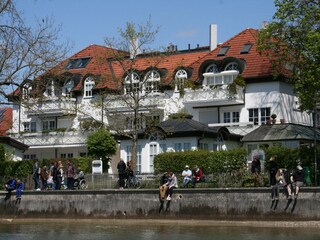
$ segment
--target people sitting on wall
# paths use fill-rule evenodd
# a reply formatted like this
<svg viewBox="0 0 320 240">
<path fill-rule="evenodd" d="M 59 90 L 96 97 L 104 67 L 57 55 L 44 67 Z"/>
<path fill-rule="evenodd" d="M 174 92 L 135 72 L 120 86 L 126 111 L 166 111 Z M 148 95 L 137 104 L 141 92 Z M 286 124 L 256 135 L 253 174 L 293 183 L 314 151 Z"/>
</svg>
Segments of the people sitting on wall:
<svg viewBox="0 0 320 240">
<path fill-rule="evenodd" d="M 197 183 L 202 182 L 204 179 L 202 171 L 198 166 L 195 166 L 193 171 L 192 180 L 191 185 L 192 183 L 192 188 L 194 188 L 196 184 Z"/>
<path fill-rule="evenodd" d="M 288 197 L 288 199 L 292 199 L 292 195 L 294 195 L 295 200 L 298 196 L 299 191 L 302 186 L 303 186 L 304 182 L 304 178 L 303 169 L 300 164 L 296 167 L 296 171 L 290 176 L 290 184 L 287 185 Z"/>
<path fill-rule="evenodd" d="M 187 164 L 182 172 L 183 180 L 182 186 L 183 188 L 187 187 L 187 186 L 192 180 L 192 172 Z"/>
<path fill-rule="evenodd" d="M 132 168 L 132 162 L 131 160 L 127 162 L 126 167 L 126 174 L 127 178 L 132 178 L 134 176 L 134 172 Z"/>
</svg>

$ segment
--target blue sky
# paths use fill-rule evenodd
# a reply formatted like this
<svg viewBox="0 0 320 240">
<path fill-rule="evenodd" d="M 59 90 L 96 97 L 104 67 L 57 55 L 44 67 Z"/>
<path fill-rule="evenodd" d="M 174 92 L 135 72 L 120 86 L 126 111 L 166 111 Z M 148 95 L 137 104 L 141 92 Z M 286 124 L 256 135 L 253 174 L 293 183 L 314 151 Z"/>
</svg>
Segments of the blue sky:
<svg viewBox="0 0 320 240">
<path fill-rule="evenodd" d="M 153 44 L 148 47 L 157 48 L 168 46 L 171 43 L 178 46 L 179 50 L 187 49 L 189 43 L 193 49 L 198 44 L 201 46 L 209 46 L 209 26 L 212 22 L 218 25 L 218 43 L 223 42 L 227 40 L 241 31 L 247 28 L 252 28 L 259 29 L 263 21 L 270 21 L 276 10 L 274 4 L 273 0 L 155 0 L 17 0 L 17 6 L 19 10 L 23 12 L 25 19 L 29 25 L 35 24 L 36 19 L 42 19 L 46 17 L 52 17 L 57 25 L 61 24 L 60 42 L 70 41 L 72 48 L 69 55 L 71 55 L 92 44 L 104 45 L 104 37 L 119 37 L 118 30 L 125 27 L 126 22 L 132 22 L 136 24 L 145 24 L 150 15 L 152 24 L 160 27 L 160 31 L 157 35 Z"/>
</svg>

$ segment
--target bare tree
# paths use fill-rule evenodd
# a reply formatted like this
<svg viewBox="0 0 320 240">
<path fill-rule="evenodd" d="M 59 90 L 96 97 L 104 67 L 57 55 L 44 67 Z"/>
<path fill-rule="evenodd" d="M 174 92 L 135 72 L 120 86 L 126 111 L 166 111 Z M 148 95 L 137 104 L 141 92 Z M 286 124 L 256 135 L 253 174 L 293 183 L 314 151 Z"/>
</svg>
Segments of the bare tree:
<svg viewBox="0 0 320 240">
<path fill-rule="evenodd" d="M 155 106 L 160 103 L 158 98 L 152 96 L 155 89 L 159 90 L 159 86 L 151 85 L 145 86 L 151 74 L 155 74 L 152 70 L 156 68 L 163 59 L 164 55 L 157 51 L 153 51 L 147 46 L 154 41 L 156 35 L 159 31 L 159 27 L 153 27 L 149 18 L 145 25 L 136 25 L 130 22 L 126 24 L 125 30 L 120 29 L 119 32 L 121 39 L 117 41 L 113 38 L 105 38 L 106 45 L 113 48 L 122 50 L 115 53 L 114 57 L 108 60 L 112 70 L 119 69 L 121 73 L 114 73 L 112 77 L 116 85 L 122 88 L 122 92 L 107 98 L 105 105 L 109 119 L 109 128 L 118 134 L 127 137 L 132 140 L 132 165 L 136 167 L 137 159 L 137 146 L 139 130 L 147 124 L 155 123 L 161 119 L 151 119 L 153 113 L 160 113 Z M 148 69 L 138 70 L 137 62 L 149 67 Z"/>
<path fill-rule="evenodd" d="M 26 25 L 24 21 L 21 13 L 17 10 L 13 0 L 0 0 L 0 99 L 6 97 L 8 93 L 21 84 L 21 82 L 27 79 L 32 79 L 52 67 L 65 58 L 69 48 L 68 44 L 59 45 L 55 44 L 59 37 L 60 27 L 55 27 L 52 19 L 47 18 L 39 21 L 36 27 L 32 28 Z"/>
</svg>

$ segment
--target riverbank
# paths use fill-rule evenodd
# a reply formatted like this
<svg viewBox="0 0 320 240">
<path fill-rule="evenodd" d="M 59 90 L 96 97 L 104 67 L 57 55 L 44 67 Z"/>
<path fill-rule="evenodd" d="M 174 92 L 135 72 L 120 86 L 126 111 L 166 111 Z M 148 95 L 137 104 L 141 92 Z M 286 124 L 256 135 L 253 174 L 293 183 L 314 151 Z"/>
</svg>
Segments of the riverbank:
<svg viewBox="0 0 320 240">
<path fill-rule="evenodd" d="M 320 228 L 320 221 L 245 221 L 215 220 L 197 220 L 193 219 L 187 220 L 156 219 L 90 219 L 79 219 L 51 218 L 18 218 L 12 219 L 0 219 L 0 224 L 34 224 L 47 222 L 54 223 L 67 223 L 84 224 L 109 225 L 125 225 L 129 226 L 142 225 L 158 225 L 170 226 L 174 225 L 179 226 L 213 226 L 220 227 L 218 226 L 235 227 L 260 227 L 267 228 L 265 227 L 280 228 Z"/>
</svg>

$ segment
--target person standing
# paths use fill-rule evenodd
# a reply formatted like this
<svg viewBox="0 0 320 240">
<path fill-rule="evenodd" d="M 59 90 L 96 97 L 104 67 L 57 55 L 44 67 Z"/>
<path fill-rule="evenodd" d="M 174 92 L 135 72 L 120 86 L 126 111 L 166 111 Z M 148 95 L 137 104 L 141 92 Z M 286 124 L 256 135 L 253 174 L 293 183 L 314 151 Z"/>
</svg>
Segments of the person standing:
<svg viewBox="0 0 320 240">
<path fill-rule="evenodd" d="M 63 170 L 63 166 L 61 161 L 58 161 L 57 174 L 57 190 L 60 190 L 62 185 L 64 171 Z"/>
<path fill-rule="evenodd" d="M 40 189 L 40 178 L 39 180 L 41 170 L 39 164 L 38 160 L 35 160 L 33 168 L 33 175 L 34 185 L 34 189 L 39 191 Z"/>
<path fill-rule="evenodd" d="M 192 172 L 189 167 L 190 166 L 186 165 L 182 173 L 183 178 L 184 176 L 182 186 L 184 189 L 188 184 L 188 183 L 192 181 Z"/>
<path fill-rule="evenodd" d="M 41 178 L 42 186 L 41 190 L 46 190 L 47 188 L 47 182 L 48 178 L 47 167 L 45 164 L 41 169 L 40 178 Z"/>
<path fill-rule="evenodd" d="M 67 188 L 68 190 L 72 190 L 73 188 L 74 183 L 75 171 L 74 167 L 70 159 L 69 161 L 68 159 L 67 164 Z"/>
<path fill-rule="evenodd" d="M 253 157 L 253 160 L 251 164 L 251 171 L 253 175 L 254 185 L 255 187 L 260 186 L 260 179 L 261 167 L 260 156 L 258 155 Z"/>
<path fill-rule="evenodd" d="M 277 164 L 276 161 L 275 156 L 271 156 L 270 160 L 269 161 L 269 181 L 271 188 L 271 199 L 274 200 L 278 200 L 279 198 L 279 186 L 278 182 L 276 178 L 278 170 Z"/>
<path fill-rule="evenodd" d="M 53 161 L 52 170 L 52 177 L 53 185 L 53 189 L 56 190 L 58 189 L 58 178 L 57 174 L 58 174 L 57 166 L 57 162 L 55 161 Z"/>
<path fill-rule="evenodd" d="M 117 165 L 118 172 L 119 178 L 119 185 L 120 189 L 123 189 L 125 186 L 126 169 L 127 168 L 125 163 L 121 158 L 119 162 Z"/>
</svg>

